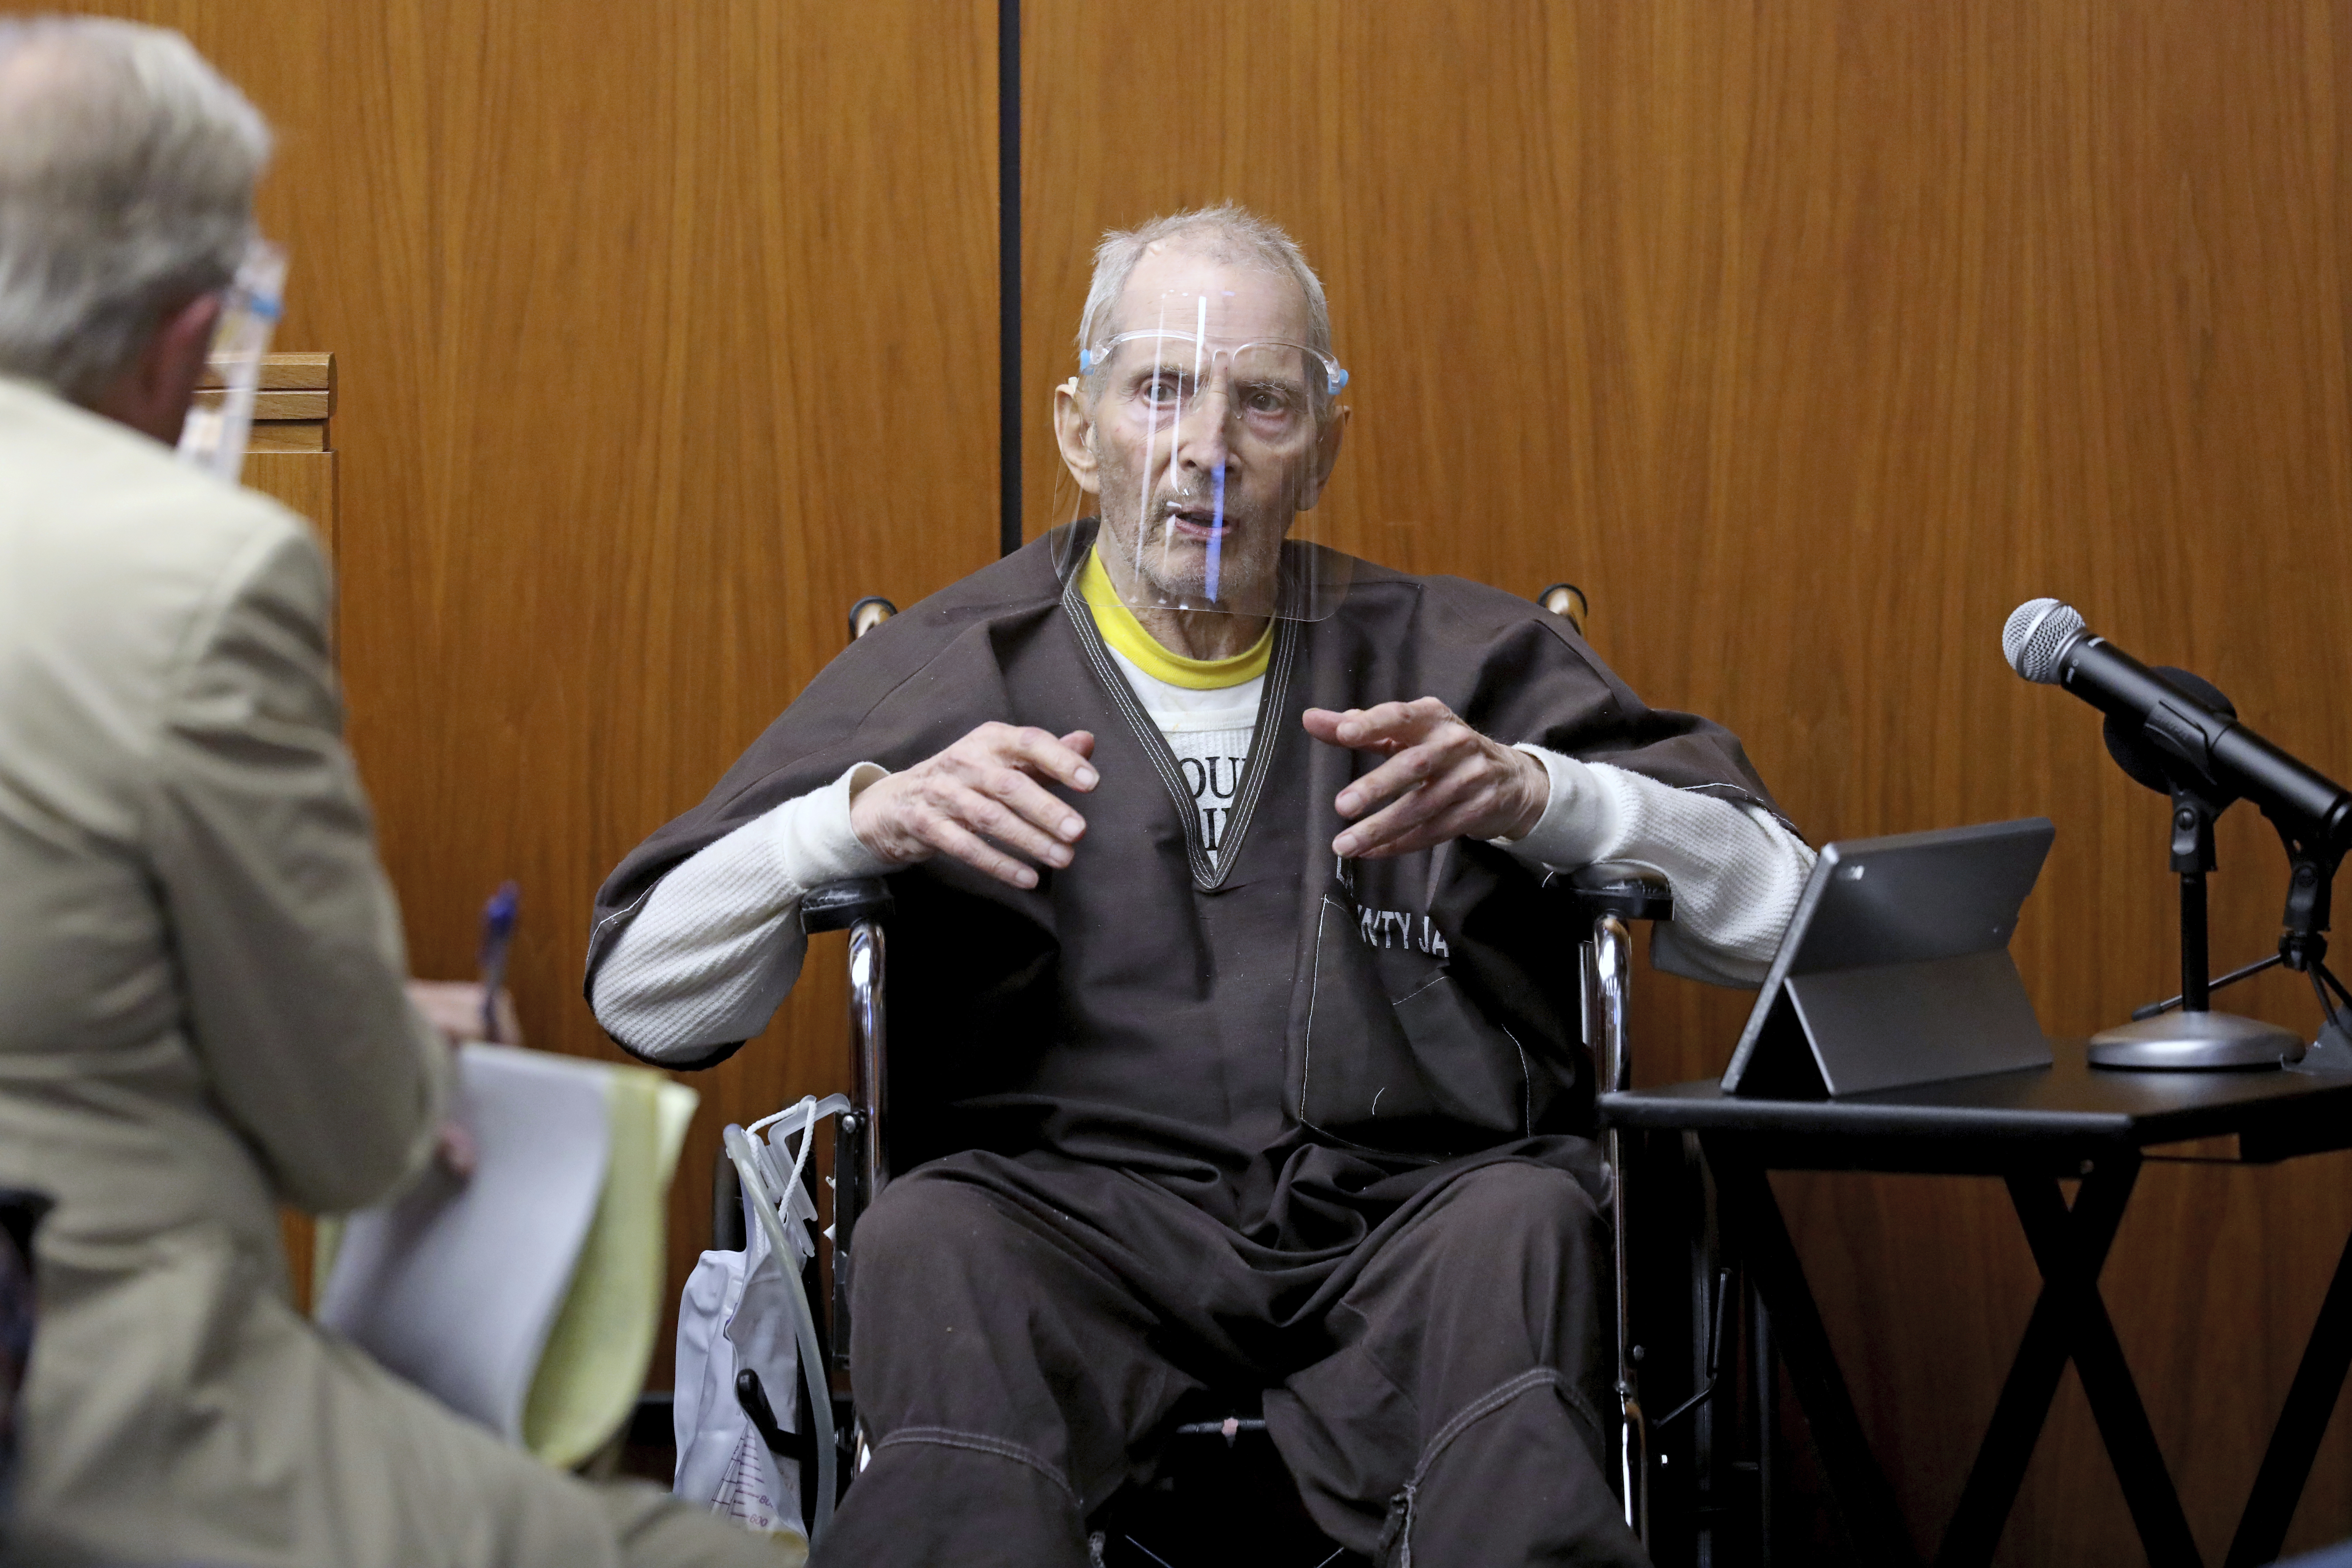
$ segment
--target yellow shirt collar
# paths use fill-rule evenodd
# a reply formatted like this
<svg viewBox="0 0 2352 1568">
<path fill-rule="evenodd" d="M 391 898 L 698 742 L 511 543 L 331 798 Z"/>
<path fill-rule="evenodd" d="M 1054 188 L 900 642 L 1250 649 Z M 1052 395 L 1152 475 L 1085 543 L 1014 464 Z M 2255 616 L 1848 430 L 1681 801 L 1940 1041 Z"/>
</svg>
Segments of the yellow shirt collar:
<svg viewBox="0 0 2352 1568">
<path fill-rule="evenodd" d="M 1121 599 L 1096 552 L 1090 551 L 1078 584 L 1103 640 L 1148 675 L 1167 684 L 1186 689 L 1209 690 L 1238 686 L 1264 675 L 1269 667 L 1273 632 L 1272 623 L 1251 647 L 1239 654 L 1218 659 L 1195 659 L 1172 653 L 1152 637 Z"/>
</svg>

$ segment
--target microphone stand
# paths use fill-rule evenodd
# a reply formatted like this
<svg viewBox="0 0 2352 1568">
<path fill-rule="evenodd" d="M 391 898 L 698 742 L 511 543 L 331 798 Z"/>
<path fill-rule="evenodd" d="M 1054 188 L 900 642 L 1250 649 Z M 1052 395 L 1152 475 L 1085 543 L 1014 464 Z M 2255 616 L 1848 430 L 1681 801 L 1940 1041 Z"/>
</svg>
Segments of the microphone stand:
<svg viewBox="0 0 2352 1568">
<path fill-rule="evenodd" d="M 2291 862 L 2290 884 L 2277 959 L 2290 969 L 2307 975 L 2327 1023 L 2340 1039 L 2352 1039 L 2336 1005 L 2338 998 L 2352 1008 L 2352 994 L 2325 964 L 2333 880 L 2345 847 L 2316 838 L 2300 837 L 2273 819 Z"/>
<path fill-rule="evenodd" d="M 2216 866 L 2213 829 L 2221 809 L 2197 791 L 2171 779 L 2171 868 L 2179 879 L 2180 994 L 2168 1001 L 2136 1010 L 2132 1022 L 2092 1036 L 2087 1055 L 2095 1067 L 2149 1069 L 2225 1069 L 2274 1068 L 2300 1060 L 2305 1048 L 2300 1035 L 2273 1024 L 2210 1009 L 2208 908 L 2206 877 Z M 2332 1022 L 2336 1013 L 2322 984 L 2331 864 L 2323 876 L 2314 860 L 2282 829 L 2293 864 L 2285 924 L 2276 955 L 2227 974 L 2219 984 L 2229 984 L 2282 963 L 2300 972 L 2313 965 L 2313 980 Z"/>
</svg>

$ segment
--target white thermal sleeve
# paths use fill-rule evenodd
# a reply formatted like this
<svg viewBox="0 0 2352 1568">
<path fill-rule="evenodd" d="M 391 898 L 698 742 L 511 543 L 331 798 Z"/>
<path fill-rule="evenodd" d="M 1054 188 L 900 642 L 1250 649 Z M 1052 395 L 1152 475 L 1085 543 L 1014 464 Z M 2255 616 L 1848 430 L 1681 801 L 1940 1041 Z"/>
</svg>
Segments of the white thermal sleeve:
<svg viewBox="0 0 2352 1568">
<path fill-rule="evenodd" d="M 1674 919 L 1653 929 L 1652 960 L 1661 970 L 1713 984 L 1750 987 L 1761 984 L 1816 858 L 1813 851 L 1762 807 L 1672 786 L 1604 763 L 1586 763 L 1534 745 L 1518 747 L 1544 763 L 1550 779 L 1550 799 L 1536 826 L 1521 839 L 1494 841 L 1528 865 L 1567 870 L 1606 859 L 1639 862 L 1665 876 L 1675 897 Z"/>
<path fill-rule="evenodd" d="M 849 813 L 853 795 L 887 771 L 862 762 L 824 788 L 784 803 L 697 852 L 664 876 L 626 921 L 593 979 L 593 1008 L 606 1030 L 646 1058 L 692 1060 L 719 1047 L 745 1040 L 762 1029 L 797 979 L 806 947 L 796 911 L 807 891 L 829 882 L 881 874 L 889 868 L 855 836 Z"/>
</svg>

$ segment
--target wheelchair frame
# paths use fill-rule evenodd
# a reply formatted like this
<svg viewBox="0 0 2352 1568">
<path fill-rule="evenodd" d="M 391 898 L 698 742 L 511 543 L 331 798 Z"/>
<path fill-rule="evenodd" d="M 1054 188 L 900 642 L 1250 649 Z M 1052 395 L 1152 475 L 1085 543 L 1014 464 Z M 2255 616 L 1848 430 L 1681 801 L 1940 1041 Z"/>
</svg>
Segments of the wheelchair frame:
<svg viewBox="0 0 2352 1568">
<path fill-rule="evenodd" d="M 884 1154 L 887 1112 L 886 923 L 892 897 L 881 878 L 832 884 L 812 892 L 802 907 L 803 930 L 809 934 L 847 930 L 853 1053 L 852 1109 L 835 1118 L 833 1226 L 835 1248 L 827 1357 L 834 1371 L 847 1373 L 852 1329 L 850 1293 L 856 1266 L 855 1234 L 858 1219 L 890 1180 Z M 1591 923 L 1579 944 L 1584 1034 L 1601 1092 L 1630 1088 L 1631 921 L 1671 919 L 1671 894 L 1662 875 L 1644 866 L 1619 861 L 1546 876 L 1544 887 L 1561 890 Z M 1631 1278 L 1625 1209 L 1629 1180 L 1618 1130 L 1602 1133 L 1610 1170 L 1615 1292 L 1615 1392 L 1619 1404 L 1618 1481 L 1628 1525 L 1646 1542 L 1648 1535 L 1649 1431 L 1639 1394 L 1639 1367 L 1630 1310 Z M 854 1417 L 835 1427 L 852 1441 L 851 1469 L 862 1468 L 868 1449 Z"/>
</svg>

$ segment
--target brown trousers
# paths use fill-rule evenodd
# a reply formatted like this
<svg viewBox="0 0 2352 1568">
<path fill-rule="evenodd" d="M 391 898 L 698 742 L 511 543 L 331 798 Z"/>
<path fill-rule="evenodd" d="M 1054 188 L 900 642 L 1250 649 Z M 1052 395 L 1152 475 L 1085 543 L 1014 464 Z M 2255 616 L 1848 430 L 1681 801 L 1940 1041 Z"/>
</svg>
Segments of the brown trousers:
<svg viewBox="0 0 2352 1568">
<path fill-rule="evenodd" d="M 860 1412 L 875 1448 L 816 1556 L 824 1565 L 1084 1568 L 1088 1519 L 1124 1481 L 1150 1475 L 1171 1406 L 1194 1388 L 1263 1385 L 1268 1431 L 1318 1526 L 1345 1546 L 1387 1563 L 1644 1563 L 1603 1476 L 1609 1382 L 1602 1352 L 1608 1230 L 1583 1173 L 1531 1159 L 1483 1156 L 1438 1173 L 1352 1245 L 1302 1252 L 1253 1241 L 1139 1175 L 1055 1157 L 967 1153 L 920 1168 L 887 1189 L 856 1232 L 853 1361 Z"/>
</svg>

